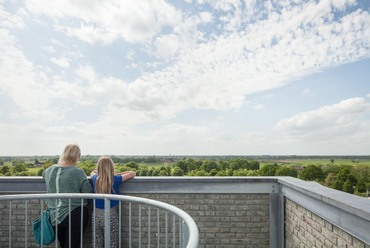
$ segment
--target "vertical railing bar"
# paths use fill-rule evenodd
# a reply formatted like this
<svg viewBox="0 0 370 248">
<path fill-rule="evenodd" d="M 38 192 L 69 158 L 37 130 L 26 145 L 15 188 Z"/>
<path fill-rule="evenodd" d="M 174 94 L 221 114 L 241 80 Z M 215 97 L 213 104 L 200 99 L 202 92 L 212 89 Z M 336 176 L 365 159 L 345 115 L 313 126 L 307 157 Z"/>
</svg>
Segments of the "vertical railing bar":
<svg viewBox="0 0 370 248">
<path fill-rule="evenodd" d="M 129 248 L 131 248 L 131 240 L 132 242 L 131 237 L 131 208 L 132 204 L 130 201 L 129 206 Z"/>
<path fill-rule="evenodd" d="M 9 248 L 13 247 L 12 246 L 11 242 L 12 234 L 11 236 L 12 226 L 11 220 L 12 212 L 12 200 L 10 200 L 9 203 L 9 225 L 8 223 L 9 229 Z"/>
<path fill-rule="evenodd" d="M 44 223 L 43 219 L 44 217 L 43 213 L 44 205 L 44 199 L 41 199 L 41 213 L 40 211 L 41 219 L 41 247 L 43 247 L 43 230 L 44 226 L 43 223 Z"/>
<path fill-rule="evenodd" d="M 58 199 L 55 199 L 56 212 L 55 221 L 55 239 L 56 239 L 55 243 L 55 247 L 58 248 L 58 241 L 57 243 L 58 237 L 58 209 L 57 205 L 58 203 Z"/>
<path fill-rule="evenodd" d="M 119 201 L 119 211 L 118 215 L 119 219 L 119 248 L 121 248 L 121 238 L 123 231 L 121 220 L 121 201 Z"/>
<path fill-rule="evenodd" d="M 151 229 L 150 231 L 151 219 L 150 221 L 151 215 L 151 209 L 149 205 L 148 208 L 148 248 L 150 248 L 150 235 Z"/>
<path fill-rule="evenodd" d="M 141 204 L 139 204 L 139 248 L 141 248 Z"/>
<path fill-rule="evenodd" d="M 167 248 L 168 246 L 168 213 L 169 212 L 165 211 L 165 247 Z"/>
<path fill-rule="evenodd" d="M 157 247 L 159 247 L 160 243 L 160 219 L 159 208 L 157 208 Z"/>
<path fill-rule="evenodd" d="M 171 215 L 173 216 L 173 240 L 172 244 L 173 242 L 173 247 L 175 248 L 175 243 L 176 239 L 175 241 L 176 237 L 176 232 L 175 231 L 176 227 L 175 223 L 176 225 L 175 220 L 176 222 L 176 216 L 175 215 Z"/>
<path fill-rule="evenodd" d="M 69 198 L 69 229 L 68 227 L 69 231 L 69 246 L 67 247 L 71 247 L 71 198 Z"/>
<path fill-rule="evenodd" d="M 186 247 L 189 241 L 189 229 L 187 225 L 186 226 L 185 222 L 183 222 L 184 227 L 183 230 L 183 234 L 185 239 L 184 246 L 185 247 Z"/>
<path fill-rule="evenodd" d="M 27 232 L 28 234 L 28 227 L 27 229 L 28 225 L 27 226 L 28 218 L 28 200 L 25 200 L 25 248 L 27 248 L 28 241 L 28 237 Z"/>
<path fill-rule="evenodd" d="M 80 222 L 81 220 L 80 227 L 80 247 L 83 247 L 83 217 L 84 219 L 83 206 L 84 200 L 85 199 L 81 198 L 81 217 Z"/>
<path fill-rule="evenodd" d="M 97 200 L 93 199 L 93 248 L 97 247 L 96 246 L 96 201 Z"/>
<path fill-rule="evenodd" d="M 183 246 L 182 245 L 182 232 L 181 223 L 182 219 L 180 217 L 179 219 L 179 247 Z"/>
<path fill-rule="evenodd" d="M 104 221 L 105 225 L 104 230 L 105 230 L 104 235 L 105 246 L 106 248 L 110 247 L 111 242 L 110 231 L 110 199 L 106 198 L 104 198 L 104 204 L 105 202 L 104 209 Z"/>
</svg>

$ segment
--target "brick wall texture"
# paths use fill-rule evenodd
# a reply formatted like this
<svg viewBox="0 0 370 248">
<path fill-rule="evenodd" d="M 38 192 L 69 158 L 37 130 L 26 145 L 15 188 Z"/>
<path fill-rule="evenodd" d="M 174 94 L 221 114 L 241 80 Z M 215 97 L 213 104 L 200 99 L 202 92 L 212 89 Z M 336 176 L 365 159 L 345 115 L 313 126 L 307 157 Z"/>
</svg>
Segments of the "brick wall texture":
<svg viewBox="0 0 370 248">
<path fill-rule="evenodd" d="M 285 248 L 309 248 L 313 247 L 324 248 L 337 248 L 335 247 L 344 248 L 370 248 L 370 245 L 365 244 L 354 237 L 335 226 L 318 216 L 307 210 L 303 207 L 290 200 L 286 199 L 285 202 Z M 370 229 L 369 234 L 370 236 Z"/>
<path fill-rule="evenodd" d="M 200 236 L 200 247 L 215 248 L 237 248 L 246 247 L 265 248 L 269 247 L 269 194 L 141 194 L 136 196 L 162 201 L 178 207 L 188 213 L 194 220 L 197 224 Z"/>
</svg>

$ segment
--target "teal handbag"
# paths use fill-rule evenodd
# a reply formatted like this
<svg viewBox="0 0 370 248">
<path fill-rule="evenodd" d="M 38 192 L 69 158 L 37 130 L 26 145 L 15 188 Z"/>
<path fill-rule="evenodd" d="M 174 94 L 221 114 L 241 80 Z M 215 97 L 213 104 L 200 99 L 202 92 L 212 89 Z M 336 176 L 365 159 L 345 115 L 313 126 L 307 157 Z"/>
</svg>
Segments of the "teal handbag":
<svg viewBox="0 0 370 248">
<path fill-rule="evenodd" d="M 44 245 L 48 245 L 54 242 L 55 240 L 55 235 L 53 227 L 50 222 L 50 213 L 48 209 L 42 212 L 43 217 L 41 221 L 41 216 L 33 222 L 33 233 L 36 243 L 40 245 L 42 244 Z M 41 237 L 42 235 L 42 239 L 41 241 Z"/>
</svg>

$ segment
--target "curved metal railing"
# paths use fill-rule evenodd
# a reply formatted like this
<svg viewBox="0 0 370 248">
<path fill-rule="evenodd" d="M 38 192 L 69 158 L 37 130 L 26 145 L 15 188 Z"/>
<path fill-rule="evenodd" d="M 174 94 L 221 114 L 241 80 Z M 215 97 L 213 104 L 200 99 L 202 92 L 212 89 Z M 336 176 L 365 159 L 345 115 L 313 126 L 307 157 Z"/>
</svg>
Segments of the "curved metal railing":
<svg viewBox="0 0 370 248">
<path fill-rule="evenodd" d="M 104 211 L 104 247 L 110 247 L 110 201 L 115 200 L 119 201 L 118 207 L 119 219 L 119 247 L 168 247 L 193 248 L 198 247 L 199 241 L 199 232 L 196 224 L 189 214 L 182 210 L 176 207 L 166 203 L 154 200 L 138 197 L 122 195 L 104 194 L 91 194 L 62 193 L 58 194 L 36 194 L 0 195 L 0 207 L 4 208 L 8 208 L 8 216 L 0 216 L 0 226 L 8 226 L 8 238 L 0 240 L 0 247 L 38 247 L 33 240 L 32 231 L 32 222 L 38 217 L 40 212 L 46 208 L 44 203 L 49 201 L 63 199 L 69 199 L 69 205 L 72 199 L 81 199 L 81 207 L 83 204 L 84 200 L 94 200 L 88 204 L 91 215 L 90 228 L 84 232 L 81 227 L 81 233 L 83 236 L 80 247 L 94 247 L 96 243 L 91 241 L 95 236 L 95 221 L 96 211 L 94 199 L 104 199 L 104 203 L 106 207 Z M 57 242 L 49 247 L 58 247 Z M 124 225 L 121 219 L 125 219 Z M 3 227 L 3 237 L 5 236 Z"/>
</svg>

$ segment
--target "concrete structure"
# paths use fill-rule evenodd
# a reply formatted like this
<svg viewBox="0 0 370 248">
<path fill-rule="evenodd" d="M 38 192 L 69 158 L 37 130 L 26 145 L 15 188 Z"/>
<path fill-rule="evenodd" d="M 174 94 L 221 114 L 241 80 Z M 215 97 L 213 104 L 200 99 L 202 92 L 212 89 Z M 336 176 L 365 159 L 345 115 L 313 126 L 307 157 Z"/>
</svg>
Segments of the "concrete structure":
<svg viewBox="0 0 370 248">
<path fill-rule="evenodd" d="M 192 216 L 198 226 L 200 234 L 200 247 L 214 248 L 261 247 L 349 247 L 370 248 L 370 200 L 324 187 L 314 182 L 307 182 L 289 177 L 137 177 L 121 186 L 120 191 L 124 194 L 158 200 L 174 205 L 182 209 Z M 0 177 L 0 194 L 33 193 L 45 192 L 45 186 L 41 177 Z M 3 212 L 0 208 L 0 228 L 7 224 L 2 220 Z"/>
</svg>

